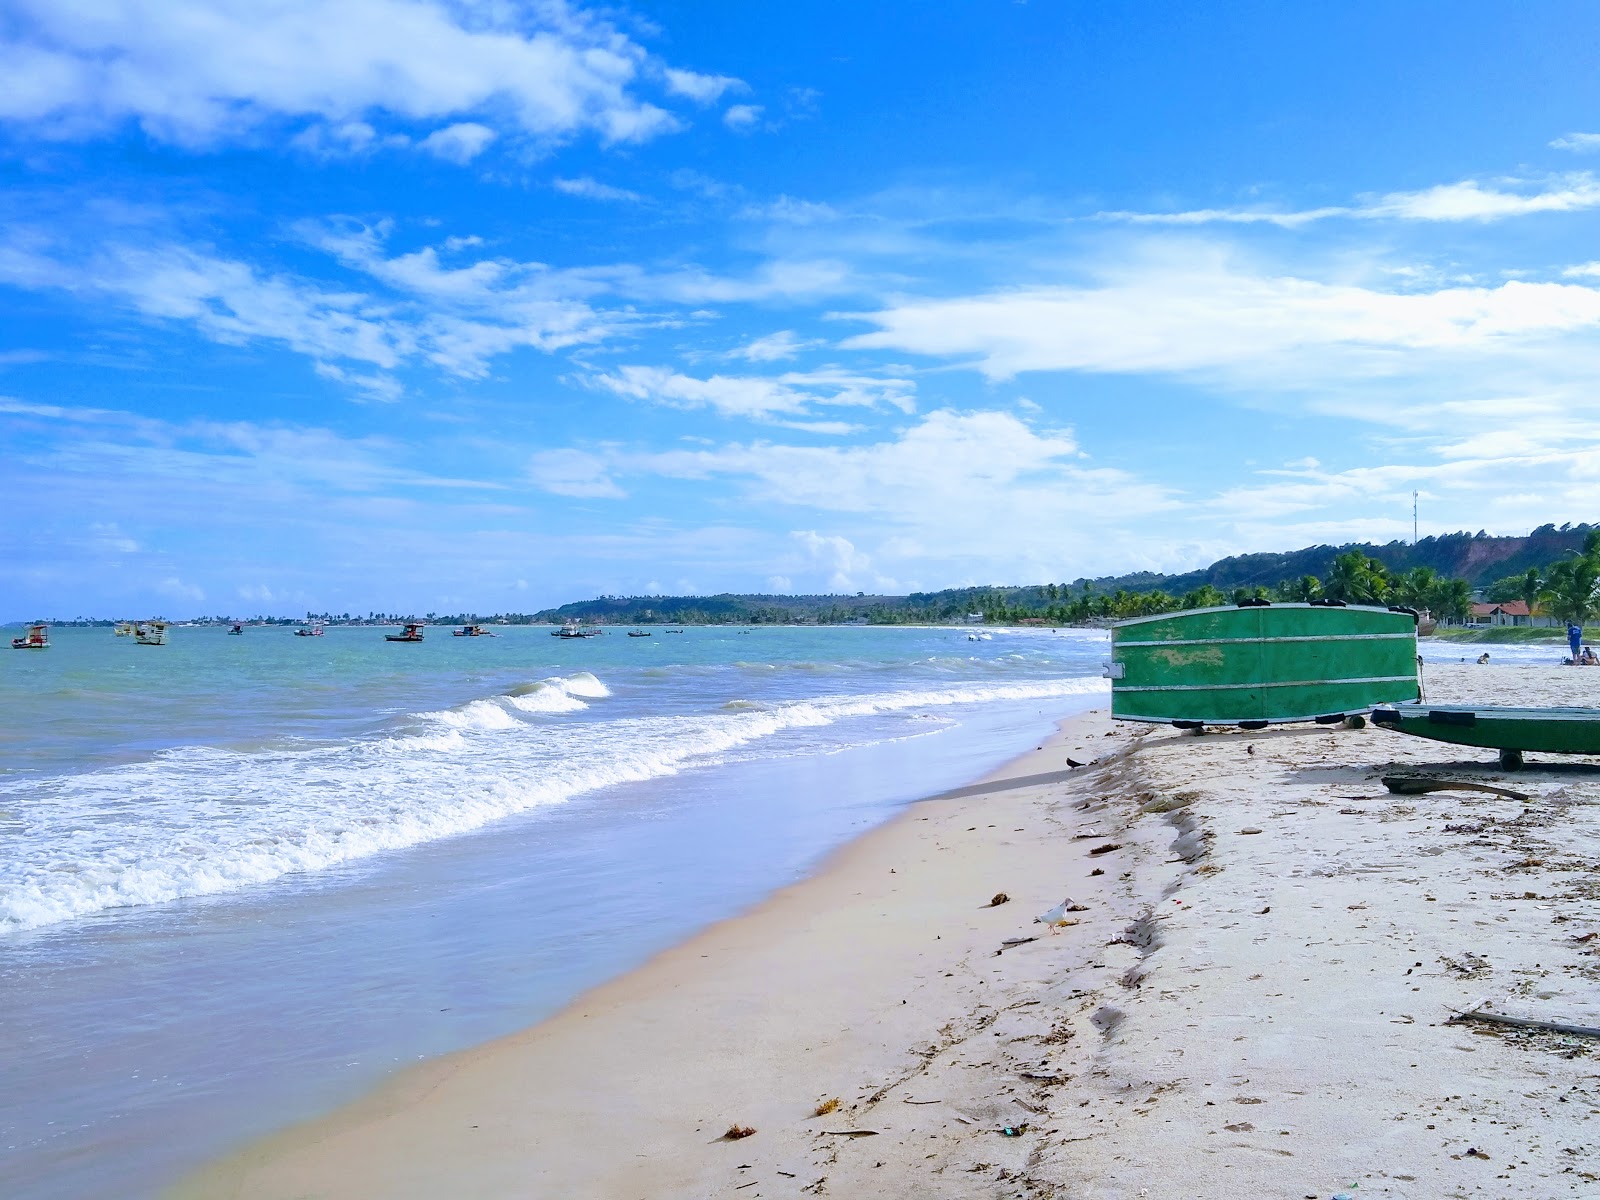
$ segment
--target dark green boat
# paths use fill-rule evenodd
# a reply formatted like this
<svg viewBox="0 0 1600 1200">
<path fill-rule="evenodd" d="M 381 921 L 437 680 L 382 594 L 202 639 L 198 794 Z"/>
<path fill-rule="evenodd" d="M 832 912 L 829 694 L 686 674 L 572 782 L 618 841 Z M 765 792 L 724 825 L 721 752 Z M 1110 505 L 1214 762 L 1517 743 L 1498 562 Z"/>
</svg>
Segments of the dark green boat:
<svg viewBox="0 0 1600 1200">
<path fill-rule="evenodd" d="M 1256 728 L 1272 723 L 1320 720 L 1331 723 L 1381 704 L 1416 699 L 1419 694 L 1416 661 L 1416 616 L 1411 610 L 1358 606 L 1265 603 L 1194 610 L 1121 622 L 1112 628 L 1112 716 L 1125 720 L 1170 723 L 1185 727 L 1217 724 Z"/>
<path fill-rule="evenodd" d="M 1600 756 L 1600 709 L 1577 707 L 1522 708 L 1505 706 L 1437 705 L 1410 703 L 1374 709 L 1373 722 L 1390 729 L 1441 742 L 1499 750 L 1501 765 L 1509 769 L 1522 765 L 1523 752 L 1537 752 Z"/>
</svg>

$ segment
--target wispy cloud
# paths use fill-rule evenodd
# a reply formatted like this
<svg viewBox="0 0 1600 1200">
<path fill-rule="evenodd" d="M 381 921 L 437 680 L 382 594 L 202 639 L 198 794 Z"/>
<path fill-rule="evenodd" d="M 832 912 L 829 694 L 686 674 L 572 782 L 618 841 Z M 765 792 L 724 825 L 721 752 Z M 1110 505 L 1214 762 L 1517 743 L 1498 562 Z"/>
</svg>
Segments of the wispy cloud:
<svg viewBox="0 0 1600 1200">
<path fill-rule="evenodd" d="M 539 452 L 533 456 L 529 469 L 529 478 L 540 488 L 553 494 L 577 498 L 623 498 L 626 494 L 611 476 L 606 460 L 580 449 L 565 448 Z"/>
<path fill-rule="evenodd" d="M 1097 219 L 1131 224 L 1189 226 L 1212 224 L 1273 225 L 1290 229 L 1333 218 L 1438 222 L 1488 222 L 1532 214 L 1586 210 L 1600 206 L 1600 183 L 1587 171 L 1558 176 L 1530 184 L 1521 180 L 1504 180 L 1488 185 L 1472 180 L 1368 198 L 1360 203 L 1288 211 L 1256 208 L 1213 208 L 1172 212 L 1106 211 L 1096 214 Z"/>
<path fill-rule="evenodd" d="M 637 192 L 599 182 L 588 175 L 574 178 L 556 178 L 552 183 L 553 187 L 564 194 L 577 197 L 612 202 L 642 203 L 645 198 Z"/>
<path fill-rule="evenodd" d="M 749 89 L 742 80 L 725 75 L 705 74 L 679 69 L 667 68 L 664 73 L 667 89 L 670 93 L 688 98 L 700 104 L 714 103 L 726 92 L 745 92 Z"/>
<path fill-rule="evenodd" d="M 795 358 L 801 351 L 825 344 L 815 339 L 802 339 L 791 330 L 783 330 L 751 341 L 731 352 L 730 356 L 753 362 L 774 362 Z"/>
<path fill-rule="evenodd" d="M 914 384 L 906 378 L 876 376 L 830 368 L 772 376 L 713 376 L 703 379 L 682 374 L 666 367 L 624 366 L 613 372 L 593 375 L 586 380 L 590 385 L 633 400 L 686 409 L 709 408 L 724 416 L 764 419 L 803 414 L 818 406 L 888 407 L 908 412 L 914 407 Z"/>
<path fill-rule="evenodd" d="M 448 162 L 464 165 L 479 156 L 497 136 L 495 131 L 478 122 L 460 122 L 434 131 L 418 143 L 418 148 Z"/>
<path fill-rule="evenodd" d="M 1600 151 L 1600 133 L 1572 132 L 1558 137 L 1549 143 L 1550 147 L 1578 153 L 1589 153 Z"/>
<path fill-rule="evenodd" d="M 856 315 L 880 328 L 842 342 L 845 348 L 901 350 L 942 358 L 966 359 L 993 379 L 1030 371 L 1193 374 L 1280 387 L 1326 387 L 1332 379 L 1348 380 L 1425 372 L 1451 360 L 1480 369 L 1487 363 L 1528 352 L 1564 336 L 1600 333 L 1600 290 L 1578 284 L 1513 280 L 1496 286 L 1453 286 L 1397 291 L 1367 283 L 1331 282 L 1289 272 L 1273 273 L 1236 260 L 1226 248 L 1193 242 L 1157 246 L 1103 271 L 1093 283 L 986 292 L 952 299 L 906 300 L 881 311 Z"/>
<path fill-rule="evenodd" d="M 760 123 L 764 109 L 762 105 L 745 104 L 731 105 L 723 114 L 723 122 L 728 128 L 737 132 L 750 132 Z"/>
<path fill-rule="evenodd" d="M 432 126 L 443 118 L 456 133 L 422 146 L 463 162 L 485 143 L 463 136 L 462 123 L 495 121 L 501 128 L 538 139 L 559 139 L 590 131 L 606 142 L 640 141 L 679 127 L 672 114 L 636 94 L 643 82 L 654 76 L 669 94 L 705 104 L 738 84 L 735 79 L 667 68 L 605 19 L 560 0 L 531 5 L 456 5 L 434 0 L 349 0 L 332 6 L 308 0 L 194 0 L 181 6 L 154 0 L 15 0 L 0 49 L 8 86 L 0 94 L 0 119 L 45 137 L 93 137 L 132 122 L 154 139 L 199 148 L 260 136 L 296 123 L 348 132 L 358 126 Z"/>
</svg>

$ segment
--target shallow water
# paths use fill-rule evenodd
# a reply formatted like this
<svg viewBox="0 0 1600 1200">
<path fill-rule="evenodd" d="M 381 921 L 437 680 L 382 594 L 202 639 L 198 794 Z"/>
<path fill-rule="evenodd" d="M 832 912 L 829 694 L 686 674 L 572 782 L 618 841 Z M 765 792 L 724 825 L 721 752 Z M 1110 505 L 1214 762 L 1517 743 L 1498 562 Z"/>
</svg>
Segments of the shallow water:
<svg viewBox="0 0 1600 1200">
<path fill-rule="evenodd" d="M 9 725 L 0 744 L 0 1054 L 8 1077 L 0 1095 L 0 1194 L 47 1197 L 140 1196 L 233 1142 L 355 1096 L 398 1065 L 526 1026 L 583 990 L 805 873 L 822 854 L 915 798 L 964 781 L 1033 745 L 1059 716 L 1102 696 L 1103 635 L 1028 633 L 970 642 L 963 631 L 898 629 L 718 630 L 562 642 L 537 629 L 508 629 L 495 639 L 452 639 L 436 628 L 422 646 L 386 645 L 376 629 L 331 630 L 324 639 L 294 639 L 287 630 L 174 629 L 169 647 L 134 647 L 102 630 L 55 630 L 50 652 L 15 655 L 0 678 L 0 706 L 32 717 Z"/>
</svg>

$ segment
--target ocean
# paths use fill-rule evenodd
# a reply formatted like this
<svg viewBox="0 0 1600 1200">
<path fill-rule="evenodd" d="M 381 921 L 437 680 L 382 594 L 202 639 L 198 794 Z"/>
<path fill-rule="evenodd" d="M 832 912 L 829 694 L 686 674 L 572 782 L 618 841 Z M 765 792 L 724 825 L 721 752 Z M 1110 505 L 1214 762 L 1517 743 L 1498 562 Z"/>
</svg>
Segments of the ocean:
<svg viewBox="0 0 1600 1200">
<path fill-rule="evenodd" d="M 944 628 L 701 628 L 563 641 L 540 627 L 496 627 L 497 637 L 457 638 L 434 626 L 420 645 L 385 643 L 381 628 L 330 628 L 322 638 L 295 638 L 288 628 L 173 628 L 167 647 L 138 646 L 106 629 L 53 629 L 51 650 L 8 654 L 0 677 L 0 1023 L 0 1195 L 44 1198 L 149 1196 L 209 1155 L 357 1096 L 400 1066 L 526 1027 L 591 987 L 807 873 L 829 851 L 919 798 L 966 782 L 1036 744 L 1059 718 L 1105 697 L 1106 636 L 1092 631 L 980 631 Z"/>
</svg>

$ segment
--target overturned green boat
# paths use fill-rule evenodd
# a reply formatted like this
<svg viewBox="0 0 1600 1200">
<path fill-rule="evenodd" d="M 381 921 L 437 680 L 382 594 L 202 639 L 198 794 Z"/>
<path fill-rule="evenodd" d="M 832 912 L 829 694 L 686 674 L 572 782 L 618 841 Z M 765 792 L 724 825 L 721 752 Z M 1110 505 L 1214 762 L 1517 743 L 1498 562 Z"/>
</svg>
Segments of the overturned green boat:
<svg viewBox="0 0 1600 1200">
<path fill-rule="evenodd" d="M 1112 716 L 1124 720 L 1169 723 L 1184 727 L 1233 724 L 1252 729 L 1274 723 L 1320 720 L 1331 723 L 1381 704 L 1418 699 L 1415 614 L 1412 610 L 1329 604 L 1258 604 L 1199 609 L 1125 621 L 1112 627 Z"/>
<path fill-rule="evenodd" d="M 1373 713 L 1374 724 L 1431 740 L 1497 750 L 1503 767 L 1514 768 L 1521 765 L 1524 751 L 1582 755 L 1600 755 L 1600 709 L 1579 707 L 1550 707 L 1528 708 L 1504 706 L 1432 705 L 1418 702 L 1377 708 Z"/>
</svg>

